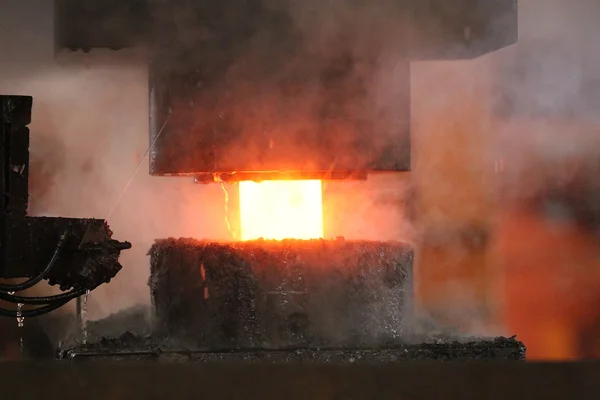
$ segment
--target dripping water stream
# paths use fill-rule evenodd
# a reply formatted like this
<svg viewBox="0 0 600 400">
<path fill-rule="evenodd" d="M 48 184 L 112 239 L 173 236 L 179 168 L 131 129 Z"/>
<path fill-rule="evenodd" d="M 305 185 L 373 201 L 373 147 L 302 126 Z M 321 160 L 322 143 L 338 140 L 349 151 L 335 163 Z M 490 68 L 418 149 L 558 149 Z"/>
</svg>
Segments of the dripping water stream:
<svg viewBox="0 0 600 400">
<path fill-rule="evenodd" d="M 219 183 L 224 194 L 224 205 L 225 215 L 224 219 L 228 230 L 236 240 L 235 235 L 235 234 L 232 230 L 229 218 L 229 196 L 225 183 L 221 178 L 219 174 L 215 173 L 213 176 L 215 182 Z"/>
<path fill-rule="evenodd" d="M 81 308 L 81 324 L 82 340 L 82 344 L 87 344 L 88 336 L 88 331 L 87 327 L 88 323 L 87 308 L 88 299 L 90 291 L 88 289 L 83 297 Z"/>
<path fill-rule="evenodd" d="M 25 319 L 22 315 L 22 308 L 24 304 L 22 303 L 18 303 L 17 306 L 17 310 L 16 315 L 17 325 L 19 329 L 20 351 L 21 357 L 23 357 L 24 353 L 24 344 L 23 333 L 22 329 L 24 325 L 24 319 Z"/>
</svg>

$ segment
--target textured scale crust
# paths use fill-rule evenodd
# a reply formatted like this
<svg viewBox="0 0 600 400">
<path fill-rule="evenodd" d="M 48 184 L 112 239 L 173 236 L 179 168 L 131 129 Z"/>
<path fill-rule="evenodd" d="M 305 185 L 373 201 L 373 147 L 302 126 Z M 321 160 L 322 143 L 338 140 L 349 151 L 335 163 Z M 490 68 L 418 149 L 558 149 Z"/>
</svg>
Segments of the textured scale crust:
<svg viewBox="0 0 600 400">
<path fill-rule="evenodd" d="M 337 240 L 297 240 L 269 241 L 263 240 L 229 243 L 221 243 L 188 239 L 167 239 L 157 241 L 151 249 L 151 272 L 150 285 L 157 322 L 157 332 L 190 340 L 193 344 L 211 348 L 265 347 L 270 348 L 338 346 L 370 346 L 401 336 L 405 320 L 411 311 L 413 250 L 405 243 Z"/>
</svg>

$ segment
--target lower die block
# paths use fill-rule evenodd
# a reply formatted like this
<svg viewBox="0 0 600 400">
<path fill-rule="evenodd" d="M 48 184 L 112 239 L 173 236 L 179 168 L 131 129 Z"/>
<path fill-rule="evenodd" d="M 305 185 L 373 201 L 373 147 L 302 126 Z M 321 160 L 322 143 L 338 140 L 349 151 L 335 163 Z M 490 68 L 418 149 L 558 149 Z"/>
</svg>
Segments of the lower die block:
<svg viewBox="0 0 600 400">
<path fill-rule="evenodd" d="M 404 320 L 411 311 L 413 250 L 405 243 L 335 240 L 313 240 L 253 241 L 230 243 L 219 243 L 186 239 L 158 240 L 151 249 L 151 291 L 156 317 L 156 334 L 182 339 L 199 347 L 210 349 L 242 348 L 246 347 L 279 348 L 301 347 L 305 348 L 374 346 L 400 337 Z"/>
</svg>

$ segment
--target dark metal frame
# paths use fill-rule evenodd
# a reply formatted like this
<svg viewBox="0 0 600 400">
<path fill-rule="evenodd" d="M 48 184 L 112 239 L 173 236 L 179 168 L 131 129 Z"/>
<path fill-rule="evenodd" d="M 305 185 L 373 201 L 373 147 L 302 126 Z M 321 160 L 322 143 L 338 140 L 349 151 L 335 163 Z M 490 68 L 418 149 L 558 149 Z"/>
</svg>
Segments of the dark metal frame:
<svg viewBox="0 0 600 400">
<path fill-rule="evenodd" d="M 238 82 L 223 77 L 231 62 L 231 53 L 244 50 L 245 42 L 256 28 L 252 23 L 259 17 L 261 33 L 266 21 L 274 22 L 270 35 L 290 37 L 286 49 L 304 62 L 309 57 L 301 52 L 284 14 L 262 9 L 259 2 L 231 0 L 202 1 L 178 0 L 153 1 L 141 0 L 102 0 L 81 2 L 76 0 L 56 0 L 56 49 L 83 50 L 145 46 L 151 49 L 149 73 L 150 123 L 150 174 L 158 176 L 194 176 L 198 183 L 215 182 L 214 175 L 221 175 L 230 181 L 286 179 L 362 179 L 370 172 L 411 170 L 410 115 L 410 62 L 415 60 L 475 58 L 517 42 L 517 0 L 398 0 L 398 6 L 405 10 L 402 21 L 398 21 L 404 32 L 398 38 L 398 54 L 404 54 L 401 83 L 394 88 L 396 124 L 382 126 L 374 116 L 358 116 L 354 110 L 366 108 L 355 82 L 348 83 L 351 88 L 322 89 L 327 93 L 319 104 L 314 123 L 301 129 L 292 128 L 308 118 L 285 116 L 240 116 L 238 111 L 247 109 L 248 98 L 233 102 L 223 94 L 249 81 L 256 86 L 249 93 L 264 91 L 269 97 L 275 90 L 267 89 L 270 73 L 261 71 L 270 64 L 254 60 Z M 332 56 L 333 60 L 308 60 L 308 66 L 289 74 L 285 91 L 292 93 L 305 86 L 298 76 L 317 75 L 344 75 L 344 49 Z M 207 25 L 213 38 L 209 40 L 201 35 L 181 39 L 180 31 L 197 29 Z M 248 118 L 260 120 L 276 127 L 272 130 L 249 126 Z M 378 64 L 374 57 L 363 55 L 361 64 Z M 220 24 L 228 18 L 239 18 L 239 24 Z M 235 16 L 224 14 L 222 8 L 238 10 Z M 332 62 L 331 72 L 322 68 Z M 176 18 L 184 13 L 187 17 L 185 21 Z M 275 63 L 274 71 L 281 71 L 280 65 Z M 340 102 L 353 103 L 339 108 Z M 374 71 L 381 67 L 370 65 Z"/>
<path fill-rule="evenodd" d="M 0 284 L 0 299 L 17 304 L 28 305 L 47 305 L 36 309 L 11 311 L 0 309 L 0 316 L 36 316 L 53 310 L 103 283 L 110 281 L 122 267 L 118 261 L 120 251 L 131 247 L 130 243 L 111 240 L 112 233 L 104 220 L 43 217 L 31 217 L 27 215 L 28 196 L 29 148 L 29 130 L 33 101 L 30 96 L 0 96 L 0 187 L 2 199 L 0 210 L 0 278 L 30 278 L 21 284 Z M 63 290 L 74 289 L 61 295 L 45 297 L 25 297 L 14 294 L 34 286 L 44 278 L 52 285 L 57 285 Z"/>
</svg>

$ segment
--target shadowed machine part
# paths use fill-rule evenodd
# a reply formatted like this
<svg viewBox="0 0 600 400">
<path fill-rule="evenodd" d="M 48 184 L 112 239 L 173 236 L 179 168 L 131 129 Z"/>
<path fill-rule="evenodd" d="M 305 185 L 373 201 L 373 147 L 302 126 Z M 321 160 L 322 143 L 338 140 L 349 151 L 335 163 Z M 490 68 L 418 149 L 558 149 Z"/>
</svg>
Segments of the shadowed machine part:
<svg viewBox="0 0 600 400">
<path fill-rule="evenodd" d="M 316 1 L 302 2 L 313 17 L 297 20 L 290 1 L 234 0 L 187 1 L 101 0 L 94 1 L 58 0 L 56 10 L 56 50 L 117 49 L 142 45 L 150 49 L 149 80 L 150 116 L 150 174 L 158 176 L 195 176 L 198 182 L 213 182 L 216 173 L 222 181 L 299 179 L 366 179 L 368 173 L 410 171 L 410 64 L 412 60 L 474 58 L 515 43 L 517 39 L 517 0 L 388 0 L 338 2 L 349 16 L 332 21 L 320 18 L 319 7 L 327 7 Z M 383 84 L 386 89 L 385 99 L 381 99 L 377 90 Z"/>
<path fill-rule="evenodd" d="M 325 39 L 317 33 L 309 35 L 299 29 L 286 1 L 267 3 L 259 1 L 229 1 L 198 2 L 188 11 L 202 19 L 203 33 L 178 46 L 158 49 L 149 64 L 150 140 L 153 146 L 150 158 L 150 174 L 161 176 L 194 175 L 197 182 L 212 183 L 216 174 L 223 181 L 304 179 L 366 179 L 369 173 L 410 171 L 410 64 L 412 60 L 474 58 L 516 42 L 516 1 L 458 0 L 447 2 L 437 0 L 382 2 L 345 2 L 349 21 L 319 21 L 318 9 L 310 23 L 310 31 L 328 33 L 328 23 L 340 35 Z M 384 6 L 394 16 L 396 29 L 388 30 L 389 21 L 367 20 L 348 11 L 362 6 L 369 12 Z M 175 15 L 184 4 L 170 2 L 170 12 Z M 231 7 L 236 7 L 235 22 L 226 17 Z M 178 29 L 189 29 L 195 23 L 191 19 Z M 385 85 L 385 99 L 380 98 L 381 85 Z M 355 21 L 363 21 L 366 26 L 354 27 Z"/>
<path fill-rule="evenodd" d="M 24 282 L 0 284 L 0 300 L 19 305 L 17 310 L 0 309 L 0 316 L 24 318 L 41 315 L 56 309 L 102 284 L 110 281 L 122 268 L 118 260 L 121 251 L 130 248 L 131 244 L 111 239 L 112 233 L 105 221 L 94 219 L 31 217 L 27 215 L 29 156 L 29 124 L 31 120 L 32 98 L 24 96 L 0 96 L 0 183 L 2 191 L 0 214 L 0 278 L 28 278 Z M 26 297 L 15 294 L 33 287 L 43 280 L 47 280 L 49 284 L 59 286 L 62 291 L 70 290 L 58 295 L 42 297 Z M 41 307 L 29 309 L 30 305 Z"/>
</svg>

